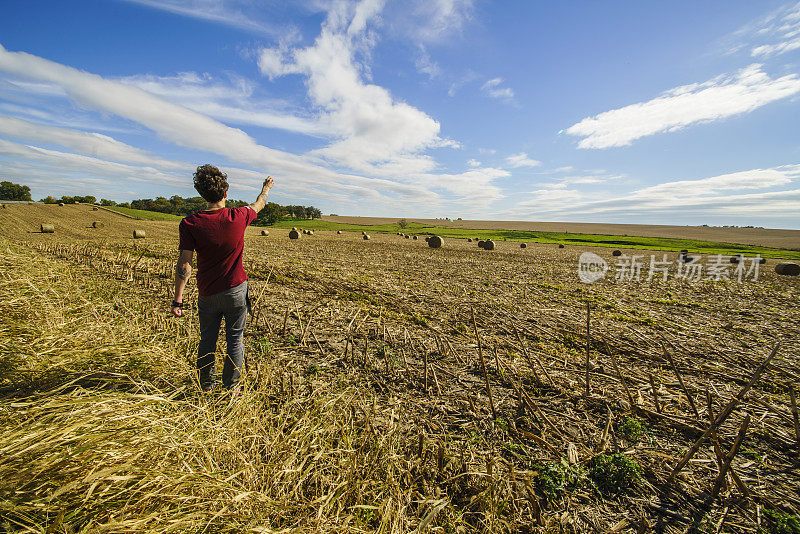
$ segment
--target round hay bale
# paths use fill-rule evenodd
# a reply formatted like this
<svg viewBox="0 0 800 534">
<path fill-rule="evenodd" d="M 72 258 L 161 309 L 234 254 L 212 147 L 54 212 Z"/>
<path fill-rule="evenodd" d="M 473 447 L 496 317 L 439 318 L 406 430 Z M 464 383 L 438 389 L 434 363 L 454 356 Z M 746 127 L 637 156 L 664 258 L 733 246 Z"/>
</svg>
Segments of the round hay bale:
<svg viewBox="0 0 800 534">
<path fill-rule="evenodd" d="M 96 207 L 92 207 L 92 211 L 97 211 L 100 209 Z"/>
<path fill-rule="evenodd" d="M 263 236 L 269 236 L 269 231 L 264 229 L 262 229 L 260 233 Z"/>
<path fill-rule="evenodd" d="M 315 235 L 314 234 L 313 230 L 308 230 L 307 233 L 307 235 L 311 236 Z"/>
<path fill-rule="evenodd" d="M 566 247 L 562 244 L 560 244 L 559 243 L 558 248 L 563 249 L 561 248 L 565 248 Z"/>
<path fill-rule="evenodd" d="M 521 249 L 523 249 L 527 248 L 527 244 L 525 243 L 521 243 L 520 246 Z"/>
<path fill-rule="evenodd" d="M 99 221 L 93 221 L 92 224 L 92 228 L 101 228 L 103 227 L 103 223 Z"/>
<path fill-rule="evenodd" d="M 425 241 L 428 242 L 430 241 L 430 237 L 428 235 L 426 238 L 425 236 Z"/>
<path fill-rule="evenodd" d="M 485 241 L 484 242 L 483 249 L 486 250 L 494 250 L 496 245 L 494 241 L 490 239 Z"/>
<path fill-rule="evenodd" d="M 479 240 L 477 243 L 477 244 L 479 248 L 483 248 L 485 243 L 485 241 L 483 240 Z"/>
<path fill-rule="evenodd" d="M 762 257 L 759 257 L 759 264 L 766 264 L 766 258 Z"/>
<path fill-rule="evenodd" d="M 146 238 L 146 232 L 143 230 L 139 229 L 135 229 L 133 232 L 133 238 L 136 239 L 142 239 Z"/>
<path fill-rule="evenodd" d="M 298 231 L 298 228 L 297 227 L 293 227 L 292 226 L 291 231 Z"/>
<path fill-rule="evenodd" d="M 337 234 L 339 235 L 343 233 L 342 232 L 341 230 L 337 230 Z"/>
<path fill-rule="evenodd" d="M 289 232 L 289 238 L 293 240 L 299 239 L 301 234 L 294 228 Z"/>
<path fill-rule="evenodd" d="M 362 236 L 367 236 L 367 233 L 364 231 L 362 231 Z"/>
<path fill-rule="evenodd" d="M 6 205 L 5 204 L 1 204 L 3 205 L 0 205 L 0 209 L 6 209 Z"/>
<path fill-rule="evenodd" d="M 418 236 L 416 235 L 414 235 L 413 238 L 413 240 L 418 240 Z"/>
<path fill-rule="evenodd" d="M 684 255 L 688 254 L 688 250 L 687 249 L 683 249 L 679 252 Z"/>
<path fill-rule="evenodd" d="M 787 276 L 796 276 L 800 275 L 800 265 L 795 263 L 787 262 L 780 262 L 775 267 L 775 271 L 778 275 Z"/>
<path fill-rule="evenodd" d="M 51 224 L 42 223 L 41 225 L 40 223 L 40 229 L 41 233 L 54 233 L 54 226 L 55 225 Z"/>
<path fill-rule="evenodd" d="M 467 241 L 468 242 L 470 243 L 474 241 L 473 240 L 472 238 L 468 238 Z"/>
<path fill-rule="evenodd" d="M 58 205 L 59 207 L 63 207 L 64 205 L 64 203 L 63 202 L 59 202 Z"/>
<path fill-rule="evenodd" d="M 621 251 L 617 249 L 612 252 L 612 256 L 613 256 L 617 257 L 622 255 L 622 253 Z"/>
<path fill-rule="evenodd" d="M 404 235 L 405 240 L 406 239 L 410 239 L 410 235 Z"/>
<path fill-rule="evenodd" d="M 429 238 L 428 243 L 429 247 L 432 248 L 441 248 L 443 244 L 444 243 L 443 238 L 437 235 L 434 235 Z"/>
<path fill-rule="evenodd" d="M 364 233 L 363 235 L 363 239 L 365 240 L 369 240 L 371 238 L 368 234 Z"/>
<path fill-rule="evenodd" d="M 692 256 L 686 255 L 681 255 L 678 260 L 684 263 L 690 263 L 696 259 Z"/>
<path fill-rule="evenodd" d="M 733 256 L 729 258 L 730 263 L 734 264 L 738 264 L 741 262 L 742 258 L 743 257 L 736 255 L 738 256 Z"/>
</svg>

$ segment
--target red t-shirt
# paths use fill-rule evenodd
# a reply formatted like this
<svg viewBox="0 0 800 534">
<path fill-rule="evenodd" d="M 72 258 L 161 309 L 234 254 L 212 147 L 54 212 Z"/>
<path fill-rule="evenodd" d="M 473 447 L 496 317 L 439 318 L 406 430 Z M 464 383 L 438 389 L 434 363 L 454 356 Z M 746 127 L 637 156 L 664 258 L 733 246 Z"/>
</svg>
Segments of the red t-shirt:
<svg viewBox="0 0 800 534">
<path fill-rule="evenodd" d="M 257 217 L 256 211 L 249 206 L 235 208 L 227 208 L 211 211 L 202 211 L 186 217 L 179 224 L 179 250 L 193 250 L 197 252 L 197 282 L 199 295 L 209 296 L 232 288 L 247 280 L 247 275 L 243 268 L 242 261 L 245 228 Z"/>
</svg>

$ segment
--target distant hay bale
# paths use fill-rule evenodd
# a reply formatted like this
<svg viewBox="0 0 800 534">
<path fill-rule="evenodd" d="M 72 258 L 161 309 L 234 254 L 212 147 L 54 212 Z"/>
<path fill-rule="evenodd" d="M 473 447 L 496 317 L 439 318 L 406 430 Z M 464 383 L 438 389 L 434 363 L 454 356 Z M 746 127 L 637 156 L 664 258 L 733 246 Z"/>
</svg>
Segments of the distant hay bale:
<svg viewBox="0 0 800 534">
<path fill-rule="evenodd" d="M 470 243 L 474 241 L 473 240 L 472 238 L 468 238 L 467 241 L 468 242 Z"/>
<path fill-rule="evenodd" d="M 679 252 L 684 255 L 688 254 L 688 250 L 687 249 L 683 249 Z"/>
<path fill-rule="evenodd" d="M 47 224 L 44 223 L 40 224 L 40 229 L 41 233 L 54 233 L 54 225 L 52 224 Z"/>
<path fill-rule="evenodd" d="M 366 240 L 372 239 L 371 238 L 368 234 L 364 233 L 363 235 L 363 239 Z"/>
<path fill-rule="evenodd" d="M 695 260 L 693 256 L 685 255 L 681 255 L 678 260 L 684 263 L 690 263 Z"/>
<path fill-rule="evenodd" d="M 297 227 L 292 227 L 291 230 L 294 231 L 298 231 Z"/>
<path fill-rule="evenodd" d="M 3 205 L 0 205 L 0 209 L 6 209 L 6 205 L 5 204 L 1 204 Z"/>
<path fill-rule="evenodd" d="M 617 249 L 612 252 L 612 256 L 613 256 L 617 257 L 622 255 L 622 253 L 621 251 Z"/>
<path fill-rule="evenodd" d="M 496 245 L 494 241 L 490 239 L 485 241 L 484 242 L 483 249 L 486 250 L 494 250 Z"/>
<path fill-rule="evenodd" d="M 337 230 L 337 234 L 340 234 L 338 235 L 342 234 L 342 231 L 341 230 Z"/>
<path fill-rule="evenodd" d="M 418 236 L 416 235 L 414 235 L 413 238 L 413 240 L 418 240 Z"/>
<path fill-rule="evenodd" d="M 485 243 L 485 241 L 483 240 L 479 240 L 477 243 L 477 244 L 479 248 L 483 248 Z"/>
<path fill-rule="evenodd" d="M 133 238 L 136 239 L 142 239 L 146 238 L 146 232 L 143 230 L 139 229 L 135 229 L 133 232 Z"/>
<path fill-rule="evenodd" d="M 733 256 L 729 258 L 730 263 L 734 264 L 738 264 L 741 262 L 742 258 L 743 257 L 736 255 L 738 256 Z"/>
<path fill-rule="evenodd" d="M 566 247 L 562 244 L 560 244 L 559 243 L 558 248 L 563 249 L 561 248 L 565 248 Z"/>
<path fill-rule="evenodd" d="M 99 221 L 93 221 L 92 224 L 92 228 L 101 228 L 103 227 L 103 223 Z"/>
<path fill-rule="evenodd" d="M 260 233 L 261 233 L 262 236 L 269 236 L 269 231 L 264 229 L 262 229 Z"/>
<path fill-rule="evenodd" d="M 405 240 L 406 239 L 410 239 L 410 236 L 408 235 L 404 235 Z"/>
<path fill-rule="evenodd" d="M 437 235 L 434 235 L 429 238 L 428 243 L 429 247 L 434 248 L 441 248 L 444 242 L 442 237 L 441 237 Z"/>
<path fill-rule="evenodd" d="M 524 242 L 520 244 L 520 248 L 524 249 L 527 248 L 527 243 L 524 243 Z"/>
<path fill-rule="evenodd" d="M 759 257 L 759 264 L 765 264 L 766 262 L 766 258 L 762 257 Z"/>
<path fill-rule="evenodd" d="M 314 234 L 313 230 L 308 230 L 307 233 L 307 235 L 311 236 L 315 235 Z"/>
<path fill-rule="evenodd" d="M 800 275 L 800 265 L 795 263 L 787 262 L 780 262 L 775 267 L 775 271 L 778 275 L 789 276 L 796 276 Z"/>
<path fill-rule="evenodd" d="M 367 236 L 367 235 L 366 231 L 362 231 L 362 236 Z"/>
<path fill-rule="evenodd" d="M 426 238 L 425 236 L 425 241 L 428 242 L 430 241 L 430 237 L 428 235 Z"/>
<path fill-rule="evenodd" d="M 97 211 L 100 209 L 96 207 L 92 207 L 92 211 Z"/>
<path fill-rule="evenodd" d="M 63 202 L 60 202 L 59 201 L 58 206 L 63 207 L 64 205 L 64 203 Z"/>
<path fill-rule="evenodd" d="M 289 238 L 293 240 L 299 239 L 301 234 L 298 232 L 296 228 L 293 228 L 289 233 Z"/>
</svg>

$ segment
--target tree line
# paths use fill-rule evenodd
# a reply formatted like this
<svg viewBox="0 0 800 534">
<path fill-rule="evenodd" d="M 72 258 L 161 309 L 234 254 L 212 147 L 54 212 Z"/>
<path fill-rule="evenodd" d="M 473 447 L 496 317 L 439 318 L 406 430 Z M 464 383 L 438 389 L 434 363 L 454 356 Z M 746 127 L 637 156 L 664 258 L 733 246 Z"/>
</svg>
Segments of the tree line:
<svg viewBox="0 0 800 534">
<path fill-rule="evenodd" d="M 206 201 L 201 196 L 185 198 L 176 195 L 169 198 L 163 197 L 158 197 L 154 199 L 139 199 L 128 202 L 118 202 L 103 198 L 99 201 L 99 205 L 109 207 L 117 207 L 137 209 L 184 216 L 193 214 L 206 208 Z M 271 225 L 284 218 L 301 219 L 316 219 L 322 216 L 321 210 L 312 206 L 292 205 L 284 206 L 270 201 L 256 219 L 253 224 L 262 226 Z M 3 180 L 0 184 L 0 200 L 8 200 L 31 201 L 30 187 Z M 63 195 L 60 199 L 49 195 L 39 201 L 46 204 L 72 204 L 77 203 L 98 204 L 96 196 L 75 196 Z M 227 207 L 239 207 L 249 205 L 249 202 L 238 200 L 227 200 Z"/>
</svg>

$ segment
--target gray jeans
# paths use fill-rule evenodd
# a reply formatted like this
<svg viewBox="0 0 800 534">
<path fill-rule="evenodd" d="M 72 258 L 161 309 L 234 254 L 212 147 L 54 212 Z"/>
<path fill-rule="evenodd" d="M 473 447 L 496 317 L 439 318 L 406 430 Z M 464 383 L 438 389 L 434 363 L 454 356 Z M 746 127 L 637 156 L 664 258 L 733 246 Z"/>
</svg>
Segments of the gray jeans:
<svg viewBox="0 0 800 534">
<path fill-rule="evenodd" d="M 249 304 L 247 280 L 231 289 L 209 296 L 198 296 L 198 311 L 201 337 L 198 349 L 197 367 L 201 385 L 206 388 L 214 383 L 215 352 L 222 320 L 224 316 L 227 348 L 227 356 L 224 361 L 222 383 L 225 388 L 233 388 L 238 384 L 244 364 L 244 350 L 243 335 L 246 323 Z"/>
</svg>

